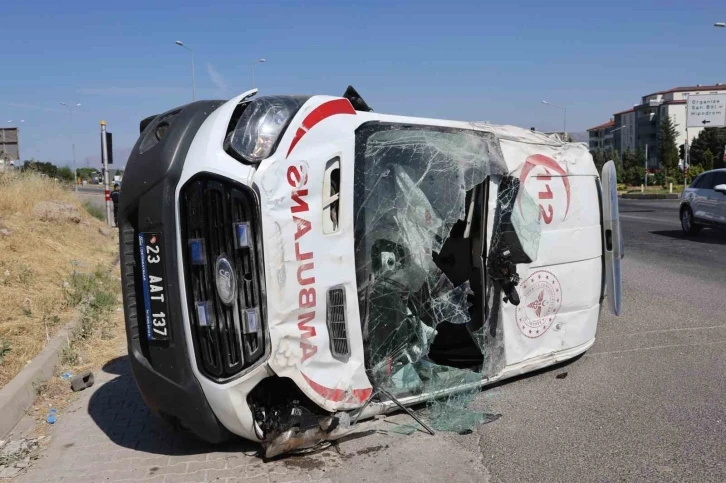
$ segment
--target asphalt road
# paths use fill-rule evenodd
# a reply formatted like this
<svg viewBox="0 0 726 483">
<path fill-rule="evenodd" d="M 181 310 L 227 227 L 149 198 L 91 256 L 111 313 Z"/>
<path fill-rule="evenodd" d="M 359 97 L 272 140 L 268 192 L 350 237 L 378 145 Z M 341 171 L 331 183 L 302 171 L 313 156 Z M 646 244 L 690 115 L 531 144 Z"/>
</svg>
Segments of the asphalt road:
<svg viewBox="0 0 726 483">
<path fill-rule="evenodd" d="M 578 481 L 671 481 L 726 482 L 726 270 L 726 232 L 704 230 L 693 239 L 681 237 L 677 202 L 621 200 L 621 226 L 625 240 L 624 281 L 624 315 L 617 319 L 604 312 L 594 348 L 571 364 L 486 391 L 480 396 L 492 410 L 504 414 L 500 421 L 477 428 L 479 449 L 492 481 Z M 556 374 L 568 372 L 566 379 L 555 379 Z"/>
<path fill-rule="evenodd" d="M 78 192 L 86 194 L 99 194 L 103 197 L 104 190 L 104 186 L 102 185 L 90 184 L 92 185 L 78 186 Z"/>
<path fill-rule="evenodd" d="M 166 483 L 191 482 L 287 482 L 352 483 L 393 481 L 434 483 L 482 482 L 726 482 L 726 262 L 726 232 L 702 231 L 698 238 L 686 239 L 679 234 L 678 204 L 670 201 L 622 201 L 621 222 L 625 239 L 624 282 L 624 316 L 615 319 L 604 311 L 594 347 L 575 361 L 484 390 L 472 406 L 503 415 L 499 420 L 477 427 L 471 435 L 437 432 L 433 437 L 421 431 L 408 436 L 390 432 L 391 421 L 408 424 L 413 422 L 405 413 L 365 424 L 368 429 L 322 451 L 265 462 L 256 454 L 257 446 L 243 442 L 214 447 L 187 440 L 159 423 L 147 410 L 131 377 L 126 356 L 110 362 L 96 374 L 96 385 L 80 394 L 79 400 L 60 417 L 42 458 L 17 481 L 24 483 L 56 481 L 82 482 L 137 481 Z"/>
<path fill-rule="evenodd" d="M 78 186 L 77 198 L 82 202 L 92 204 L 101 209 L 105 209 L 105 202 L 104 187 L 101 185 L 88 185 L 84 186 Z"/>
</svg>

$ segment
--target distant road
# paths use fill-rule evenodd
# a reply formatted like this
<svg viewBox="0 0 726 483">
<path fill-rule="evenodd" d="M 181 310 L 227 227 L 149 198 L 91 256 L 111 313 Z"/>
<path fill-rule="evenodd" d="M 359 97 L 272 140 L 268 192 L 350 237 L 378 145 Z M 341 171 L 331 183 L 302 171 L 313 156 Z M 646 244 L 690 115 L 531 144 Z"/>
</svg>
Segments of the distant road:
<svg viewBox="0 0 726 483">
<path fill-rule="evenodd" d="M 646 263 L 661 266 L 705 280 L 723 284 L 725 276 L 722 269 L 726 260 L 726 231 L 703 229 L 696 237 L 683 237 L 679 217 L 679 200 L 621 200 L 619 205 L 622 231 L 626 248 L 625 257 L 634 256 Z"/>
<path fill-rule="evenodd" d="M 85 186 L 78 186 L 78 191 L 77 195 L 78 199 L 82 202 L 87 202 L 101 208 L 105 208 L 104 185 L 87 185 Z"/>
<path fill-rule="evenodd" d="M 102 195 L 104 190 L 104 186 L 102 184 L 100 185 L 94 185 L 96 184 L 92 185 L 78 186 L 78 192 L 81 193 L 89 193 L 94 194 L 99 193 Z"/>
</svg>

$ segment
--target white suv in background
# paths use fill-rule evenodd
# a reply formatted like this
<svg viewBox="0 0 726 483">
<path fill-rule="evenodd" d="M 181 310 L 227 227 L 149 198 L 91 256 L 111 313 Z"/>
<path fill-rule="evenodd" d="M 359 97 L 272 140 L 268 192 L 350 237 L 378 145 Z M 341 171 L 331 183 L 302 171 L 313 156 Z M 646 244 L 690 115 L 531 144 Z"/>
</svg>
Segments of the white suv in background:
<svg viewBox="0 0 726 483">
<path fill-rule="evenodd" d="M 681 225 L 684 232 L 689 235 L 695 235 L 704 226 L 720 227 L 726 227 L 726 169 L 717 169 L 701 173 L 682 194 L 680 212 Z"/>
</svg>

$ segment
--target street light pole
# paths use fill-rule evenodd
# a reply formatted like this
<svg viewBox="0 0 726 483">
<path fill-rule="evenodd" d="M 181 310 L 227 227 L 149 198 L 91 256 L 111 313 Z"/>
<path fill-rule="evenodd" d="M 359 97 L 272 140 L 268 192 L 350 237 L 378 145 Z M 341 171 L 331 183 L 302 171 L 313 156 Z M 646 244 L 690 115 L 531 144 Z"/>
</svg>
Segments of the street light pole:
<svg viewBox="0 0 726 483">
<path fill-rule="evenodd" d="M 81 102 L 74 105 L 71 105 L 64 102 L 60 102 L 60 104 L 68 108 L 70 115 L 70 127 L 72 147 L 72 154 L 74 177 L 74 181 L 75 191 L 78 192 L 78 181 L 76 165 L 76 160 L 75 145 L 73 131 L 73 109 L 81 106 Z"/>
<path fill-rule="evenodd" d="M 252 87 L 254 90 L 254 65 L 258 63 L 262 63 L 266 62 L 266 59 L 264 58 L 260 58 L 252 63 L 250 67 L 251 71 L 251 79 Z"/>
<path fill-rule="evenodd" d="M 563 126 L 563 130 L 565 137 L 566 139 L 567 137 L 567 128 L 566 130 L 567 122 L 567 111 L 566 107 L 561 106 L 553 104 L 547 101 L 542 100 L 542 103 L 559 109 L 563 110 L 564 116 Z"/>
<path fill-rule="evenodd" d="M 647 172 L 648 166 L 648 144 L 646 140 L 645 147 L 645 163 L 644 167 L 645 171 L 644 178 L 644 183 L 646 189 L 648 185 L 648 170 Z"/>
<path fill-rule="evenodd" d="M 197 100 L 196 99 L 195 73 L 194 66 L 194 53 L 192 49 L 185 45 L 184 45 L 182 41 L 177 40 L 175 43 L 177 45 L 188 50 L 190 52 L 191 56 L 191 71 L 192 75 L 193 93 L 193 101 Z"/>
</svg>

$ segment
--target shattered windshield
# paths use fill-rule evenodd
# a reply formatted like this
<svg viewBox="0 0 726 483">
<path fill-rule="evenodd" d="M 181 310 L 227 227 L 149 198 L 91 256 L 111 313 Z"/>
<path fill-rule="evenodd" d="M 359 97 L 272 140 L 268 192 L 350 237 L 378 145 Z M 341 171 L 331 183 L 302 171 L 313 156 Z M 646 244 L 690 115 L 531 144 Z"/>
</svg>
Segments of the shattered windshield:
<svg viewBox="0 0 726 483">
<path fill-rule="evenodd" d="M 464 411 L 465 406 L 481 384 L 483 374 L 492 374 L 503 359 L 500 331 L 492 330 L 487 319 L 494 297 L 487 281 L 484 255 L 488 210 L 489 180 L 518 180 L 509 177 L 498 140 L 493 134 L 480 131 L 378 123 L 368 123 L 356 131 L 355 202 L 355 234 L 356 268 L 361 319 L 369 378 L 382 394 L 398 398 L 409 396 L 439 394 L 448 396 L 430 404 L 434 428 L 461 431 L 483 420 L 483 414 Z M 504 209 L 497 212 L 492 240 L 497 242 L 497 253 L 507 253 L 499 264 L 530 262 L 539 239 L 536 213 L 529 199 L 522 203 L 524 210 L 512 217 L 519 186 L 517 182 L 505 186 L 498 198 Z M 511 256 L 510 244 L 515 247 L 520 260 L 503 259 Z M 458 411 L 452 411 L 449 403 L 455 400 Z M 524 243 L 516 236 L 521 232 Z"/>
</svg>

